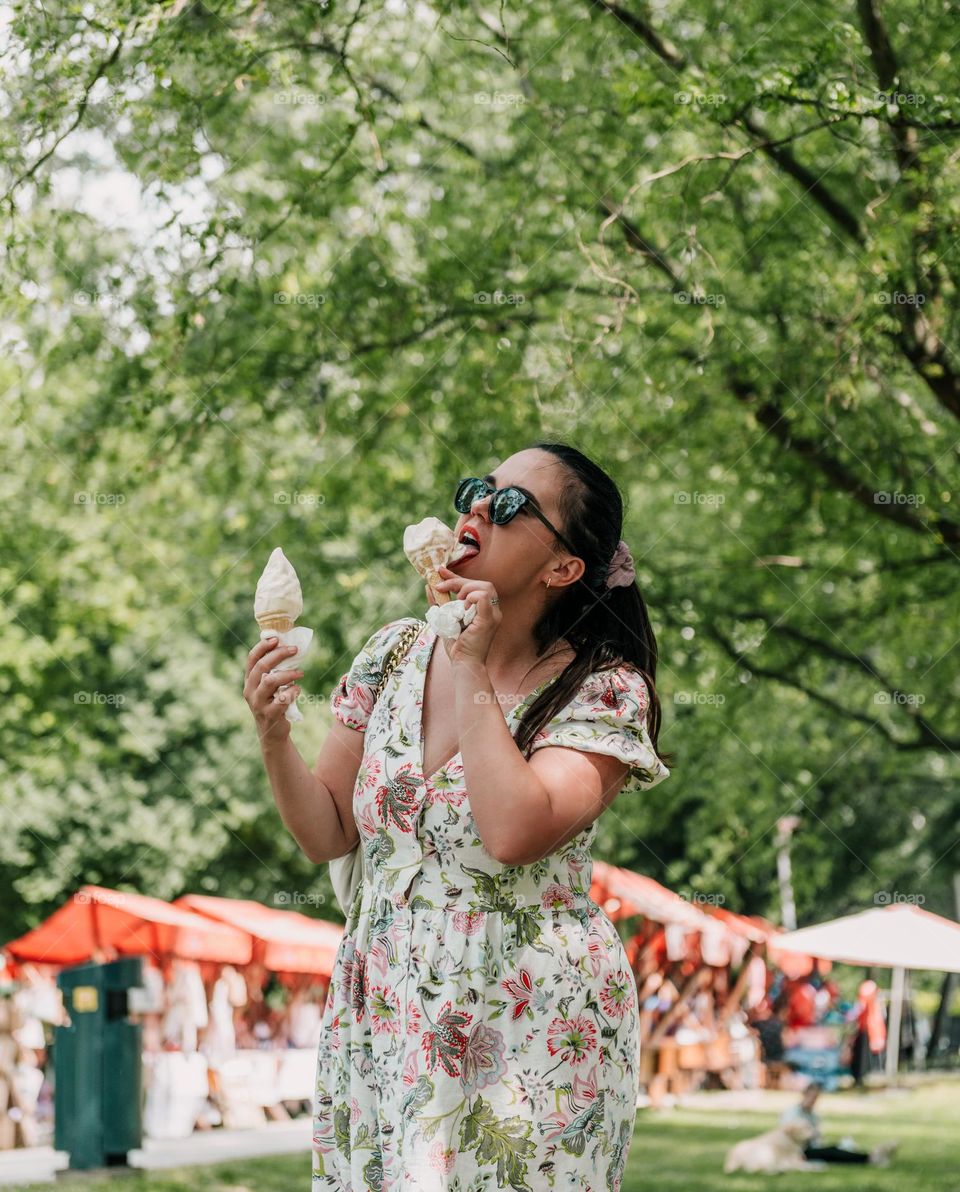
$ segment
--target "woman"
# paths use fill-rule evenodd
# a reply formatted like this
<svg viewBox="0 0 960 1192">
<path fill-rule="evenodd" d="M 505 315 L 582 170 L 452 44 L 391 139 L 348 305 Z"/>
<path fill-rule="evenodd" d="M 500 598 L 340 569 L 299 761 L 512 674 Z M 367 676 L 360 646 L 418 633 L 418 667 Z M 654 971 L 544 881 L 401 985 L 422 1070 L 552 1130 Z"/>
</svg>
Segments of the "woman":
<svg viewBox="0 0 960 1192">
<path fill-rule="evenodd" d="M 291 674 L 267 675 L 282 655 L 267 642 L 251 651 L 247 692 L 259 726 L 266 767 L 282 817 L 308 856 L 319 862 L 343 855 L 360 839 L 365 877 L 350 910 L 329 991 L 318 1057 L 312 1187 L 338 1190 L 619 1189 L 635 1120 L 639 1043 L 635 984 L 617 930 L 589 897 L 596 819 L 624 787 L 648 790 L 670 774 L 656 748 L 660 708 L 654 687 L 657 647 L 622 534 L 622 500 L 611 478 L 578 451 L 564 444 L 539 443 L 506 459 L 489 477 L 462 482 L 457 491 L 457 540 L 470 534 L 480 548 L 444 572 L 440 587 L 478 610 L 457 640 L 441 639 L 425 624 L 374 704 L 374 693 L 392 648 L 413 619 L 393 620 L 370 637 L 330 695 L 335 721 L 312 775 L 293 748 L 273 693 Z"/>
</svg>

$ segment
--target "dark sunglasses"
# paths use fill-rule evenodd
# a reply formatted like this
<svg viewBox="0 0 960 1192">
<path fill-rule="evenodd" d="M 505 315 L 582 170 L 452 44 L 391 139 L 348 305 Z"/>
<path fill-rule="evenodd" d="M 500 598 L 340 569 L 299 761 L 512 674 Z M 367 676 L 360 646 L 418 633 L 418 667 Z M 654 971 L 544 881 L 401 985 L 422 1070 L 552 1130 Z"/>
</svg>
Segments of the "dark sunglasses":
<svg viewBox="0 0 960 1192">
<path fill-rule="evenodd" d="M 496 525 L 507 525 L 522 509 L 532 513 L 575 555 L 578 553 L 565 537 L 555 528 L 525 492 L 514 486 L 496 489 L 482 478 L 471 477 L 460 481 L 454 499 L 455 509 L 462 514 L 470 514 L 473 503 L 492 495 L 489 507 L 490 521 Z"/>
</svg>

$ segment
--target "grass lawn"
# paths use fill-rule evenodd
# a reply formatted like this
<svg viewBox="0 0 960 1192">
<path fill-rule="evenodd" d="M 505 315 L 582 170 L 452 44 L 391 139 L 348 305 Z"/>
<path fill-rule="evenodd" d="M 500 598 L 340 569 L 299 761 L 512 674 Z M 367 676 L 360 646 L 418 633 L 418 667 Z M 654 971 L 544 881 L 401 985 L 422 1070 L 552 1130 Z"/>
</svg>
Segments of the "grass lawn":
<svg viewBox="0 0 960 1192">
<path fill-rule="evenodd" d="M 900 1151 L 889 1168 L 833 1167 L 819 1174 L 795 1173 L 776 1177 L 738 1174 L 724 1177 L 721 1169 L 726 1151 L 734 1142 L 772 1127 L 777 1114 L 708 1110 L 640 1111 L 622 1192 L 759 1192 L 770 1188 L 787 1192 L 960 1192 L 960 1081 L 947 1079 L 911 1090 L 860 1095 L 852 1093 L 821 1097 L 818 1108 L 828 1140 L 850 1135 L 866 1148 L 893 1137 L 901 1141 Z M 295 1155 L 180 1169 L 151 1174 L 120 1171 L 107 1176 L 63 1175 L 58 1183 L 78 1192 L 302 1192 L 310 1192 L 309 1156 Z M 37 1192 L 52 1185 L 32 1185 Z"/>
<path fill-rule="evenodd" d="M 650 1115 L 640 1111 L 622 1192 L 758 1192 L 771 1188 L 784 1192 L 960 1192 L 960 1081 L 946 1081 L 908 1091 L 821 1095 L 817 1108 L 828 1143 L 849 1134 L 864 1150 L 890 1139 L 900 1139 L 900 1149 L 888 1168 L 833 1165 L 821 1173 L 791 1173 L 773 1176 L 722 1173 L 723 1160 L 728 1149 L 736 1141 L 774 1127 L 778 1114 L 681 1110 Z"/>
</svg>

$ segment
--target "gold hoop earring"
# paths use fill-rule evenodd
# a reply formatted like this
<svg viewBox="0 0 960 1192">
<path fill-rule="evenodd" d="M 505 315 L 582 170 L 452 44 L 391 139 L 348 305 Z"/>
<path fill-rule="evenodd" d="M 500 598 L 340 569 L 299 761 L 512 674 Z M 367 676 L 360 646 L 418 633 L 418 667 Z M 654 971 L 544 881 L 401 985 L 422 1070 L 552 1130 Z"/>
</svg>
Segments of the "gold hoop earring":
<svg viewBox="0 0 960 1192">
<path fill-rule="evenodd" d="M 551 578 L 548 577 L 546 581 L 545 580 L 546 586 L 548 589 L 549 587 L 551 582 Z"/>
</svg>

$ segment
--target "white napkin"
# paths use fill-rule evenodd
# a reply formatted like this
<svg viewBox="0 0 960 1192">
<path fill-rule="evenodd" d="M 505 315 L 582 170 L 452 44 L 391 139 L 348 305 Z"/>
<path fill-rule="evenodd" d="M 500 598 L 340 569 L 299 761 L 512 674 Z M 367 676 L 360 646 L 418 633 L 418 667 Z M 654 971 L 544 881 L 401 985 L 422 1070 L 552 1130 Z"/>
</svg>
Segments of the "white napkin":
<svg viewBox="0 0 960 1192">
<path fill-rule="evenodd" d="M 295 646 L 298 653 L 286 657 L 272 669 L 270 673 L 274 670 L 300 669 L 300 661 L 307 653 L 313 637 L 313 629 L 300 626 L 295 626 L 287 631 L 261 630 L 260 639 L 265 640 L 275 636 L 278 640 L 276 649 L 282 646 Z M 286 707 L 285 718 L 292 723 L 303 721 L 303 715 L 297 707 L 295 701 Z M 286 684 L 276 689 L 278 693 L 287 689 L 290 684 Z"/>
<path fill-rule="evenodd" d="M 477 605 L 473 604 L 468 607 L 463 600 L 454 600 L 447 603 L 429 606 L 426 615 L 427 622 L 439 636 L 449 639 L 456 639 L 465 627 L 469 625 L 476 615 Z"/>
</svg>

